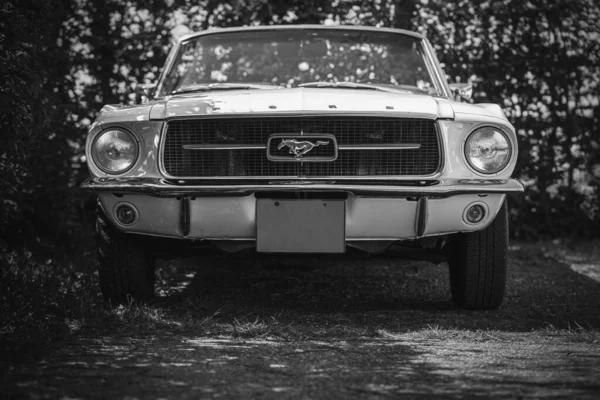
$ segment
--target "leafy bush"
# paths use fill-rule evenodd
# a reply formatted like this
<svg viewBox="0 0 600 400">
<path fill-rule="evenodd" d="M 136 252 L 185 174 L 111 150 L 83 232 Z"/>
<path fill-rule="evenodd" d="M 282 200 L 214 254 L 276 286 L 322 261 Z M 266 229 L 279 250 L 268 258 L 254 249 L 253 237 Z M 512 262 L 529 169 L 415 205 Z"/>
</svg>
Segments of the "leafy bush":
<svg viewBox="0 0 600 400">
<path fill-rule="evenodd" d="M 86 271 L 78 272 L 72 263 L 64 264 L 51 259 L 41 262 L 30 253 L 4 252 L 0 257 L 0 353 L 19 353 L 22 349 L 14 343 L 26 344 L 30 341 L 39 347 L 59 335 L 78 330 L 84 322 L 84 318 L 89 318 L 101 312 L 101 297 L 98 289 L 97 276 Z"/>
</svg>

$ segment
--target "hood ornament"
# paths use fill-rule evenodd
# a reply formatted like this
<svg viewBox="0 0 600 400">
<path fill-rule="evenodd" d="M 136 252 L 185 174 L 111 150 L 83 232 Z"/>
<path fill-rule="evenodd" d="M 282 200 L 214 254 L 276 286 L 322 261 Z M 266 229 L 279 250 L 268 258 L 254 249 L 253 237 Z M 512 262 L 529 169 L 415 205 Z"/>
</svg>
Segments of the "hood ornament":
<svg viewBox="0 0 600 400">
<path fill-rule="evenodd" d="M 315 147 L 329 144 L 329 141 L 319 141 L 313 142 L 305 140 L 304 141 L 300 141 L 293 139 L 283 139 L 280 143 L 277 148 L 279 150 L 286 146 L 289 147 L 289 154 L 294 154 L 295 158 L 300 158 L 309 152 Z"/>
</svg>

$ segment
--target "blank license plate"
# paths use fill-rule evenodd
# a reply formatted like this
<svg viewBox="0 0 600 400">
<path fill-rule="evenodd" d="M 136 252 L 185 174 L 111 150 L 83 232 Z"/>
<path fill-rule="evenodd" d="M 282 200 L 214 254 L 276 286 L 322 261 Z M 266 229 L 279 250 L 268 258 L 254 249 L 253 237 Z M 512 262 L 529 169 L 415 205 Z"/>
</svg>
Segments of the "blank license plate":
<svg viewBox="0 0 600 400">
<path fill-rule="evenodd" d="M 304 253 L 345 253 L 345 200 L 294 200 L 258 199 L 256 212 L 257 218 L 257 252 Z"/>
</svg>

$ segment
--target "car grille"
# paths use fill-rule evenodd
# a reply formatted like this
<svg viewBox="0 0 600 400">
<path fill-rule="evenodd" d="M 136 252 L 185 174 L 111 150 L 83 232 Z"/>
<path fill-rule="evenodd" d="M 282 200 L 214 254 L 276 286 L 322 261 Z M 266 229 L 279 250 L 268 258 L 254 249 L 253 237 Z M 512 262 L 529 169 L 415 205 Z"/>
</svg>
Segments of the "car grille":
<svg viewBox="0 0 600 400">
<path fill-rule="evenodd" d="M 163 163 L 165 172 L 172 177 L 299 177 L 416 176 L 426 176 L 435 173 L 440 165 L 440 149 L 435 121 L 424 119 L 366 117 L 264 117 L 260 118 L 247 118 L 179 120 L 169 121 L 164 142 Z M 302 134 L 333 134 L 340 148 L 336 161 L 310 162 L 292 162 L 270 161 L 267 156 L 265 147 L 271 134 L 282 133 L 298 136 Z M 196 150 L 184 149 L 184 145 L 228 145 L 227 150 Z M 383 148 L 400 144 L 417 144 L 419 148 L 405 149 Z M 358 145 L 368 145 L 375 149 L 343 149 Z"/>
</svg>

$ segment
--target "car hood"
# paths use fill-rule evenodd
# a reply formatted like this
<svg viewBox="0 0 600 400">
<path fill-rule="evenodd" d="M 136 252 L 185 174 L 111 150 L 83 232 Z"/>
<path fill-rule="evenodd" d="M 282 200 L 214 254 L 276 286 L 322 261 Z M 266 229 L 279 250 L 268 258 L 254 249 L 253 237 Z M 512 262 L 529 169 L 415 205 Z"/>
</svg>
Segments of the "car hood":
<svg viewBox="0 0 600 400">
<path fill-rule="evenodd" d="M 421 94 L 340 88 L 292 88 L 288 89 L 244 90 L 204 92 L 186 95 L 179 95 L 153 104 L 149 119 L 164 119 L 210 115 L 237 114 L 249 115 L 258 114 L 262 115 L 277 114 L 310 114 L 317 113 L 358 115 L 363 114 L 378 114 L 422 118 L 453 118 L 453 112 L 448 100 Z"/>
<path fill-rule="evenodd" d="M 132 121 L 162 120 L 176 118 L 229 115 L 266 115 L 289 114 L 366 115 L 437 119 L 493 121 L 508 123 L 501 107 L 495 104 L 472 104 L 456 102 L 448 99 L 421 94 L 350 89 L 344 88 L 293 88 L 289 89 L 262 89 L 204 92 L 174 96 L 141 105 L 108 105 L 103 108 L 98 116 L 96 123 L 116 123 Z"/>
</svg>

